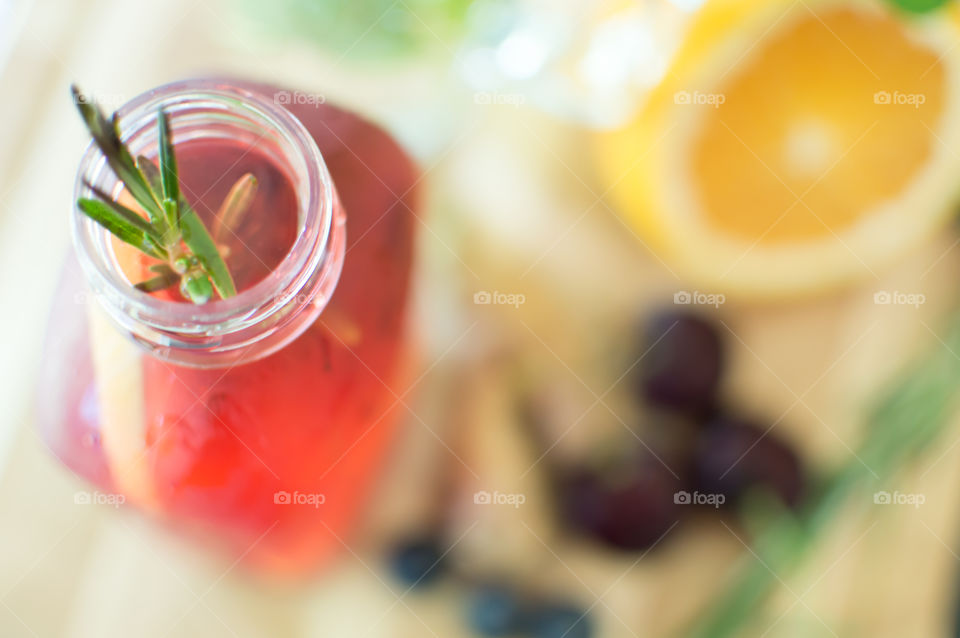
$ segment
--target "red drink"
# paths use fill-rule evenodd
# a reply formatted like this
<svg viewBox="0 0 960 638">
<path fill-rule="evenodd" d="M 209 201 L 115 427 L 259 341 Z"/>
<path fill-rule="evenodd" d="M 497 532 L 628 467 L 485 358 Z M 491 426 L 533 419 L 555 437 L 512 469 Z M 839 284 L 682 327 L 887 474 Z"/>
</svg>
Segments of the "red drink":
<svg viewBox="0 0 960 638">
<path fill-rule="evenodd" d="M 332 199 L 331 238 L 346 211 L 346 247 L 339 283 L 317 319 L 277 351 L 252 361 L 204 366 L 203 354 L 186 353 L 188 366 L 162 349 L 138 355 L 142 401 L 134 412 L 143 414 L 143 422 L 106 426 L 117 421 L 104 397 L 116 394 L 101 371 L 105 364 L 97 361 L 98 344 L 90 348 L 83 330 L 47 353 L 45 390 L 60 390 L 67 399 L 62 409 L 41 408 L 41 422 L 51 447 L 68 465 L 105 488 L 122 492 L 171 523 L 216 538 L 218 545 L 256 565 L 285 572 L 310 570 L 337 549 L 357 518 L 391 437 L 404 382 L 405 354 L 404 324 L 412 253 L 415 170 L 406 155 L 380 130 L 354 116 L 326 105 L 292 106 L 319 147 L 340 197 Z M 254 173 L 261 187 L 235 235 L 226 234 L 227 261 L 241 294 L 269 288 L 302 233 L 298 184 L 267 150 L 227 137 L 191 140 L 176 145 L 184 194 L 208 224 L 233 183 L 246 172 Z M 290 313 L 311 313 L 323 303 L 322 292 L 317 303 L 292 302 Z M 176 292 L 155 294 L 178 306 L 187 306 Z M 63 365 L 74 367 L 65 379 Z M 174 117 L 174 141 L 179 133 Z"/>
</svg>

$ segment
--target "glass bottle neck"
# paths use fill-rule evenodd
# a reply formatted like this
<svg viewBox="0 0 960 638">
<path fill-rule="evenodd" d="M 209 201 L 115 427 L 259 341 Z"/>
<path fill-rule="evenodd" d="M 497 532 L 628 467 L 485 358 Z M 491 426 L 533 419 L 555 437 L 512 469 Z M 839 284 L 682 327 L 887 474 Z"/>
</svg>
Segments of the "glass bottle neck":
<svg viewBox="0 0 960 638">
<path fill-rule="evenodd" d="M 73 210 L 74 243 L 83 271 L 98 303 L 119 329 L 144 346 L 153 356 L 179 364 L 200 367 L 229 366 L 261 358 L 284 347 L 302 333 L 322 311 L 337 285 L 345 254 L 345 218 L 326 165 L 310 133 L 286 109 L 248 87 L 214 80 L 192 80 L 162 86 L 136 97 L 119 110 L 119 134 L 134 155 L 157 156 L 156 114 L 161 106 L 169 116 L 175 142 L 225 141 L 264 155 L 291 181 L 297 204 L 297 234 L 290 251 L 268 276 L 230 299 L 219 299 L 200 305 L 164 300 L 135 289 L 122 271 L 109 233 L 77 210 Z M 123 188 L 97 148 L 91 145 L 82 159 L 77 176 L 75 197 L 93 197 L 87 182 L 116 197 Z"/>
</svg>

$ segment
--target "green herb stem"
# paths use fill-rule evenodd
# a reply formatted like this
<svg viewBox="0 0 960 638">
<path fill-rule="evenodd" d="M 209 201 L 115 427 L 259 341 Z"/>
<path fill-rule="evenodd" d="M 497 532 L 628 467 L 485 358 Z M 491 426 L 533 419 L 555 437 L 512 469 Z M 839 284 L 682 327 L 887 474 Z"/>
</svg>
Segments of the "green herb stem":
<svg viewBox="0 0 960 638">
<path fill-rule="evenodd" d="M 204 224 L 182 194 L 169 116 L 160 108 L 157 115 L 159 168 L 148 158 L 139 155 L 135 160 L 120 138 L 116 113 L 109 119 L 73 85 L 74 101 L 97 146 L 113 171 L 145 213 L 146 217 L 116 201 L 101 189 L 86 184 L 98 199 L 80 198 L 77 203 L 80 210 L 119 239 L 163 263 L 150 268 L 158 275 L 135 285 L 137 289 L 148 293 L 167 288 L 179 282 L 182 294 L 198 305 L 211 299 L 214 288 L 223 300 L 236 295 L 236 287 L 219 248 Z M 232 227 L 249 206 L 256 189 L 256 180 L 250 173 L 239 178 L 220 210 L 229 219 L 219 222 L 218 229 Z"/>
<path fill-rule="evenodd" d="M 823 482 L 809 501 L 798 513 L 784 513 L 776 517 L 759 534 L 751 555 L 746 555 L 728 592 L 714 603 L 698 624 L 684 636 L 688 638 L 727 638 L 737 635 L 769 595 L 780 578 L 796 568 L 816 545 L 818 538 L 833 522 L 854 493 L 877 476 L 887 480 L 917 455 L 928 449 L 941 433 L 955 411 L 960 378 L 960 313 L 953 318 L 950 333 L 942 345 L 924 356 L 886 392 L 869 417 L 866 437 L 855 457 L 847 461 Z"/>
</svg>

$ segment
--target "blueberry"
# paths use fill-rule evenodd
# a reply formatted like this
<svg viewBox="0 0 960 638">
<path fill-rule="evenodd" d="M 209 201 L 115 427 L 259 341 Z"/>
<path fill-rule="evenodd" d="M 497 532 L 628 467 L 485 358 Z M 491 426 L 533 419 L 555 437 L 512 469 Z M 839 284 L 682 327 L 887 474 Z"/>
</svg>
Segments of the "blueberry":
<svg viewBox="0 0 960 638">
<path fill-rule="evenodd" d="M 790 447 L 764 428 L 744 420 L 728 417 L 719 417 L 706 425 L 702 432 L 693 461 L 696 487 L 700 492 L 724 495 L 728 503 L 733 502 L 749 489 L 757 487 L 768 487 L 786 504 L 796 506 L 803 496 L 805 479 L 803 467 L 798 456 Z"/>
<path fill-rule="evenodd" d="M 523 613 L 523 606 L 517 593 L 512 589 L 504 585 L 486 585 L 475 588 L 470 594 L 468 600 L 468 620 L 472 629 L 481 636 L 498 637 L 513 634 L 521 629 Z"/>
<path fill-rule="evenodd" d="M 723 365 L 723 355 L 720 337 L 712 324 L 697 315 L 672 311 L 659 314 L 650 319 L 645 330 L 645 345 L 641 352 L 642 358 L 638 364 L 640 393 L 653 405 L 695 413 L 703 412 L 713 405 Z"/>
<path fill-rule="evenodd" d="M 426 536 L 404 541 L 395 546 L 390 555 L 390 563 L 394 576 L 401 582 L 408 586 L 420 586 L 430 583 L 444 571 L 443 550 L 440 539 L 430 536 Z"/>
<path fill-rule="evenodd" d="M 590 638 L 594 633 L 591 621 L 586 611 L 574 605 L 562 602 L 545 604 L 532 612 L 530 620 L 530 634 L 535 638 Z"/>
</svg>

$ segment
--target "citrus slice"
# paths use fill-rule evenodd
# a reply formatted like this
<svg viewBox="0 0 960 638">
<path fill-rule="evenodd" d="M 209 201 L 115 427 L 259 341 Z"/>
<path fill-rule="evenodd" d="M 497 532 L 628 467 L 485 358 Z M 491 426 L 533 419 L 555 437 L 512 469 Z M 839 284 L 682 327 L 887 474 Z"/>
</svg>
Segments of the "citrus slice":
<svg viewBox="0 0 960 638">
<path fill-rule="evenodd" d="M 636 118 L 620 130 L 602 134 L 597 144 L 599 169 L 617 206 L 639 227 L 655 252 L 684 273 L 715 288 L 767 296 L 823 289 L 864 275 L 875 275 L 882 266 L 941 227 L 950 214 L 960 183 L 960 55 L 958 21 L 952 11 L 917 17 L 901 13 L 884 3 L 843 0 L 711 0 L 697 13 L 667 74 Z"/>
</svg>

